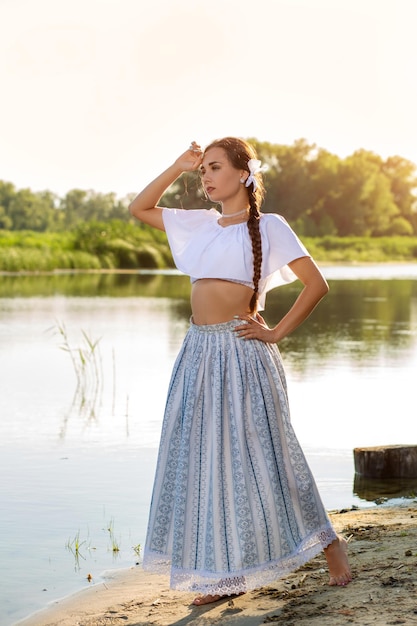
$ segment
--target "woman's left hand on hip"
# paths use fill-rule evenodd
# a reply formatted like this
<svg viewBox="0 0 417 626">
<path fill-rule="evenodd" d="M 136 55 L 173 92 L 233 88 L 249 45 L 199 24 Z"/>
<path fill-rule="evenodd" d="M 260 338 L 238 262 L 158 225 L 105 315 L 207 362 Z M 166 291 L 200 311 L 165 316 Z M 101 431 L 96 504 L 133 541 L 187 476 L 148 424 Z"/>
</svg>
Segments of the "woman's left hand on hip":
<svg viewBox="0 0 417 626">
<path fill-rule="evenodd" d="M 255 317 L 249 316 L 235 316 L 235 319 L 242 320 L 243 324 L 235 327 L 234 330 L 240 338 L 247 340 L 252 339 L 256 339 L 268 343 L 275 343 L 274 332 L 269 328 L 261 315 L 258 312 Z"/>
</svg>

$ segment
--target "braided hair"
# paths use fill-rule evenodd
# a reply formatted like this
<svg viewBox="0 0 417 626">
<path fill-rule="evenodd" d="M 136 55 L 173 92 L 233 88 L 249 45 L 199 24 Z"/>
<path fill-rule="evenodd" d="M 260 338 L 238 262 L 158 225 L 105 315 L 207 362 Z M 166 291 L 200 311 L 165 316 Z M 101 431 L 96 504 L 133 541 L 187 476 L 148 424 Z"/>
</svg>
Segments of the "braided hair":
<svg viewBox="0 0 417 626">
<path fill-rule="evenodd" d="M 261 235 L 259 226 L 260 214 L 260 209 L 264 196 L 264 188 L 260 173 L 257 176 L 257 185 L 255 190 L 252 182 L 247 188 L 248 196 L 250 207 L 249 216 L 247 224 L 252 244 L 253 260 L 253 282 L 254 288 L 249 307 L 252 314 L 256 312 L 258 300 L 259 281 L 261 277 L 262 257 L 262 248 Z M 212 148 L 222 148 L 225 152 L 229 161 L 233 167 L 239 170 L 246 170 L 249 174 L 248 160 L 257 158 L 254 148 L 244 140 L 237 138 L 227 137 L 222 139 L 216 140 L 206 147 L 205 152 Z"/>
</svg>

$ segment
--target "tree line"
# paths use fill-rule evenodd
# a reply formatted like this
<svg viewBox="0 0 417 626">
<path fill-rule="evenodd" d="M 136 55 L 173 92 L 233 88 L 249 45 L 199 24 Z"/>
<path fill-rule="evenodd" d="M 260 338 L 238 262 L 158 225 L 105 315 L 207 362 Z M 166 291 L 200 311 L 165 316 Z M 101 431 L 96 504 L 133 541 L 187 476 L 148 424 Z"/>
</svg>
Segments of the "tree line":
<svg viewBox="0 0 417 626">
<path fill-rule="evenodd" d="M 301 236 L 315 237 L 328 235 L 341 237 L 354 236 L 376 237 L 396 235 L 410 236 L 417 234 L 417 168 L 413 163 L 399 156 L 383 159 L 375 153 L 361 149 L 346 158 L 341 158 L 301 138 L 289 146 L 250 139 L 260 158 L 270 168 L 264 175 L 266 195 L 263 211 L 281 213 Z M 0 230 L 68 231 L 83 223 L 94 221 L 132 220 L 128 212 L 128 205 L 135 193 L 119 200 L 116 194 L 74 189 L 61 198 L 50 191 L 35 192 L 28 189 L 16 189 L 12 183 L 0 181 Z M 204 197 L 198 172 L 183 174 L 162 197 L 162 206 L 181 206 L 185 208 L 208 208 L 213 205 Z"/>
<path fill-rule="evenodd" d="M 71 189 L 62 199 L 50 191 L 35 192 L 27 188 L 17 190 L 13 184 L 9 182 L 0 181 L 0 229 L 15 231 L 24 230 L 30 230 L 40 232 L 58 232 L 70 230 L 85 222 L 98 221 L 126 220 L 128 213 L 127 207 L 130 199 L 118 199 L 114 193 L 101 193 L 90 190 Z"/>
</svg>

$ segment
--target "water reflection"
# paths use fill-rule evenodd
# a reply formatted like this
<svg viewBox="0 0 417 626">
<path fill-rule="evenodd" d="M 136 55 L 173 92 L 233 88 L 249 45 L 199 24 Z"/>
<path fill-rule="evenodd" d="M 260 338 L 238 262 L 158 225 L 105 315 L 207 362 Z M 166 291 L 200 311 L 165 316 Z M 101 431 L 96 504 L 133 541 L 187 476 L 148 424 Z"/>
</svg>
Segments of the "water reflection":
<svg viewBox="0 0 417 626">
<path fill-rule="evenodd" d="M 329 280 L 330 293 L 313 313 L 308 324 L 300 327 L 297 332 L 283 342 L 287 353 L 314 353 L 315 358 L 339 352 L 340 346 L 359 361 L 366 355 L 376 354 L 383 344 L 392 354 L 414 344 L 417 323 L 417 279 L 389 280 L 367 280 Z M 131 297 L 168 298 L 173 300 L 172 312 L 177 318 L 188 320 L 190 313 L 189 301 L 190 285 L 188 277 L 169 271 L 165 273 L 56 273 L 48 275 L 6 275 L 0 276 L 0 298 L 42 296 L 103 297 L 122 298 Z M 274 324 L 284 315 L 300 291 L 300 285 L 295 283 L 273 291 L 268 296 L 265 318 L 269 324 Z"/>
<path fill-rule="evenodd" d="M 280 344 L 290 384 L 290 404 L 300 437 L 308 445 L 349 447 L 413 442 L 417 437 L 417 427 L 412 416 L 414 404 L 410 401 L 417 362 L 417 280 L 410 278 L 349 280 L 345 269 L 344 279 L 330 279 L 330 293 L 312 314 L 308 322 Z M 35 328 L 39 317 L 45 320 L 42 332 L 55 320 L 72 323 L 72 331 L 89 330 L 93 339 L 104 337 L 99 347 L 104 351 L 105 394 L 100 392 L 100 409 L 108 418 L 107 428 L 114 432 L 110 418 L 116 412 L 110 390 L 115 386 L 114 361 L 117 360 L 117 393 L 119 414 L 130 418 L 146 412 L 148 423 L 154 423 L 152 442 L 157 439 L 166 381 L 188 325 L 190 284 L 188 277 L 170 272 L 144 274 L 129 272 L 120 274 L 106 273 L 72 274 L 68 273 L 33 276 L 0 276 L 0 343 L 12 349 L 17 323 Z M 265 318 L 272 325 L 283 316 L 297 297 L 301 286 L 295 283 L 271 292 L 268 296 Z M 92 414 L 97 423 L 96 402 L 92 413 L 86 404 L 80 409 L 77 397 L 65 417 L 61 434 L 67 437 L 70 418 L 77 412 L 78 423 L 82 414 Z M 133 440 L 138 433 L 130 423 L 125 430 Z M 340 423 L 344 431 L 343 443 L 339 436 Z M 55 366 L 54 372 L 59 386 L 60 376 Z M 12 374 L 9 366 L 5 371 L 6 378 Z"/>
<path fill-rule="evenodd" d="M 343 280 L 330 279 L 330 293 L 312 314 L 308 322 L 279 344 L 293 389 L 291 396 L 294 417 L 301 420 L 301 438 L 306 433 L 307 443 L 315 445 L 318 440 L 313 424 L 308 421 L 303 400 L 306 392 L 310 393 L 323 429 L 333 429 L 331 414 L 350 425 L 350 431 L 362 421 L 360 432 L 349 432 L 345 445 L 377 445 L 376 441 L 364 441 L 372 436 L 370 423 L 374 425 L 376 436 L 383 431 L 393 436 L 392 415 L 404 426 L 414 407 L 408 400 L 417 362 L 417 282 L 416 278 L 349 280 L 346 268 Z M 59 273 L 35 276 L 0 276 L 0 314 L 4 331 L 0 328 L 0 341 L 4 346 L 13 344 L 13 334 L 7 331 L 8 325 L 35 323 L 36 316 L 45 310 L 45 327 L 56 319 L 64 321 L 68 314 L 78 328 L 85 329 L 93 321 L 93 338 L 104 336 L 103 350 L 107 347 L 107 364 L 114 358 L 108 352 L 116 347 L 119 370 L 135 357 L 132 345 L 154 365 L 142 373 L 149 376 L 154 372 L 153 380 L 157 382 L 160 371 L 169 372 L 187 328 L 191 311 L 189 303 L 190 285 L 188 277 L 173 272 L 140 274 L 136 272 L 120 273 Z M 297 297 L 301 285 L 295 283 L 270 292 L 267 300 L 266 321 L 272 325 L 283 316 Z M 407 440 L 417 439 L 417 427 L 414 419 L 410 424 Z M 114 374 L 110 370 L 107 374 L 106 390 L 113 385 Z M 123 405 L 131 402 L 131 411 L 137 410 L 131 395 L 122 399 Z M 399 399 L 404 407 L 397 416 Z M 150 384 L 145 383 L 144 398 Z M 385 440 L 382 445 L 398 442 Z M 305 385 L 302 390 L 297 388 L 298 383 Z"/>
<path fill-rule="evenodd" d="M 378 504 L 393 498 L 400 498 L 413 499 L 417 497 L 417 478 L 413 478 L 407 479 L 403 478 L 383 479 L 371 479 L 355 474 L 353 492 L 360 498 L 364 500 L 374 502 Z"/>
<path fill-rule="evenodd" d="M 95 295 L 101 297 L 156 297 L 181 298 L 188 299 L 190 287 L 189 278 L 176 272 L 167 271 L 166 273 L 157 272 L 153 273 L 123 272 L 119 273 L 107 272 L 90 272 L 86 273 L 58 272 L 48 274 L 32 275 L 0 275 L 0 298 L 19 297 L 47 297 L 59 295 L 71 297 L 90 297 Z"/>
<path fill-rule="evenodd" d="M 373 358 L 388 355 L 394 360 L 398 354 L 403 358 L 416 342 L 417 318 L 417 280 L 369 280 L 357 281 L 347 280 L 329 281 L 330 293 L 313 313 L 308 323 L 302 326 L 292 335 L 282 342 L 282 347 L 287 355 L 301 370 L 313 359 L 324 361 L 332 354 L 335 358 L 342 357 L 348 362 L 355 362 L 357 367 Z M 269 296 L 269 308 L 266 317 L 268 323 L 273 323 L 284 314 L 291 301 L 297 296 L 298 290 L 292 285 L 285 289 L 284 295 L 278 289 Z M 299 353 L 303 355 L 303 359 L 298 358 Z"/>
</svg>

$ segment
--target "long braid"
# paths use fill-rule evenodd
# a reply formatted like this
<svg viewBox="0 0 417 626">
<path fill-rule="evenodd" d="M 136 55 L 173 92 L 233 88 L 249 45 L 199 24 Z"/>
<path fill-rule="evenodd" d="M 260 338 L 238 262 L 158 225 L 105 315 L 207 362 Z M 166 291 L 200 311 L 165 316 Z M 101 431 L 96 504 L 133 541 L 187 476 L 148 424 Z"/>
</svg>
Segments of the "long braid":
<svg viewBox="0 0 417 626">
<path fill-rule="evenodd" d="M 249 304 L 250 313 L 255 313 L 257 308 L 259 283 L 261 277 L 262 257 L 262 245 L 260 229 L 259 225 L 260 217 L 256 193 L 250 190 L 248 195 L 249 195 L 250 208 L 249 217 L 247 224 L 252 243 L 253 259 L 253 277 L 254 291 Z"/>
<path fill-rule="evenodd" d="M 257 173 L 256 177 L 257 183 L 255 191 L 252 182 L 247 189 L 250 206 L 249 217 L 247 224 L 249 233 L 251 238 L 253 255 L 253 278 L 254 290 L 249 305 L 250 313 L 255 313 L 257 309 L 259 284 L 261 278 L 262 258 L 262 246 L 261 235 L 259 226 L 260 216 L 260 209 L 264 196 L 264 188 L 261 175 Z M 252 146 L 242 139 L 230 137 L 227 137 L 222 139 L 216 140 L 206 147 L 205 152 L 213 147 L 219 147 L 225 150 L 228 158 L 234 167 L 239 170 L 245 170 L 249 173 L 248 163 L 250 159 L 257 159 L 256 154 Z"/>
</svg>

